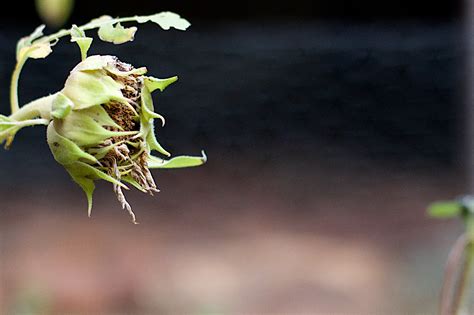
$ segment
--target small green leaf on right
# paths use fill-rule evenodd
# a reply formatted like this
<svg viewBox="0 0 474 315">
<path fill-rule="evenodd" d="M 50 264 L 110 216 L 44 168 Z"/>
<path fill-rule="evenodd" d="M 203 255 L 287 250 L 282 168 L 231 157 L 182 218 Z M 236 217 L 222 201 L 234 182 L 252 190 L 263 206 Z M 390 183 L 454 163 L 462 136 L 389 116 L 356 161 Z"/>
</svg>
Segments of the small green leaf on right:
<svg viewBox="0 0 474 315">
<path fill-rule="evenodd" d="M 108 23 L 100 26 L 98 33 L 100 39 L 104 41 L 109 42 L 116 44 L 122 44 L 126 42 L 132 41 L 134 40 L 134 36 L 137 30 L 136 27 L 125 28 L 119 23 L 113 25 L 112 23 Z"/>
<path fill-rule="evenodd" d="M 430 216 L 436 218 L 449 218 L 460 217 L 462 213 L 463 209 L 463 206 L 457 201 L 440 201 L 434 203 L 430 205 L 427 211 Z"/>
</svg>

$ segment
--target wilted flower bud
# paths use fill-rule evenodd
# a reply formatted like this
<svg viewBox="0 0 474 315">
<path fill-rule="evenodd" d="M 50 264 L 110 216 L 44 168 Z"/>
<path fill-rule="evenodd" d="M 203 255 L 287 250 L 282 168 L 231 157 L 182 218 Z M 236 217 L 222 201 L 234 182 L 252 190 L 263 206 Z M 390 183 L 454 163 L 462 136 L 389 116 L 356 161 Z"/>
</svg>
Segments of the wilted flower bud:
<svg viewBox="0 0 474 315">
<path fill-rule="evenodd" d="M 145 76 L 146 68 L 135 68 L 111 56 L 90 56 L 75 67 L 71 72 L 62 90 L 54 96 L 51 107 L 51 120 L 47 129 L 47 141 L 56 161 L 65 167 L 73 179 L 86 193 L 88 201 L 88 213 L 91 213 L 93 192 L 95 188 L 94 180 L 102 179 L 112 183 L 117 197 L 123 208 L 128 210 L 135 223 L 135 217 L 123 193 L 123 189 L 128 189 L 124 183 L 128 183 L 142 191 L 151 194 L 158 191 L 150 170 L 152 168 L 165 168 L 195 166 L 205 162 L 206 157 L 178 157 L 167 161 L 151 155 L 154 150 L 166 156 L 170 154 L 163 149 L 155 137 L 153 120 L 158 117 L 164 125 L 164 118 L 154 112 L 151 92 L 157 89 L 162 91 L 170 84 L 176 81 L 177 77 L 162 79 Z"/>
</svg>

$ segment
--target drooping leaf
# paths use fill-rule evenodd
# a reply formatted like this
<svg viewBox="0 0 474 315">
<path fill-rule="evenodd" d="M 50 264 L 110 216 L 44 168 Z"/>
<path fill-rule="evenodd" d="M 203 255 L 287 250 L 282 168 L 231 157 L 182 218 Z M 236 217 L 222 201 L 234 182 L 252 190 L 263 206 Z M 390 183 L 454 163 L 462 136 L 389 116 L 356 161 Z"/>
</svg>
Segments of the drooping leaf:
<svg viewBox="0 0 474 315">
<path fill-rule="evenodd" d="M 45 25 L 40 25 L 29 35 L 20 39 L 17 44 L 16 52 L 17 56 L 17 60 L 20 53 L 20 52 L 23 48 L 31 46 L 33 41 L 37 39 L 42 36 L 43 36 L 43 31 L 45 27 Z"/>
<path fill-rule="evenodd" d="M 102 179 L 119 186 L 125 189 L 129 188 L 119 181 L 99 170 L 85 163 L 79 161 L 65 166 L 64 166 L 74 181 L 82 188 L 85 193 L 87 197 L 88 203 L 88 214 L 90 217 L 92 208 L 93 194 L 95 187 L 94 180 Z"/>
<path fill-rule="evenodd" d="M 203 164 L 207 162 L 207 157 L 204 151 L 202 151 L 202 156 L 178 156 L 173 158 L 169 160 L 165 160 L 154 156 L 149 156 L 148 165 L 150 169 L 162 168 L 166 169 L 167 168 L 182 168 L 198 166 Z"/>
<path fill-rule="evenodd" d="M 165 124 L 165 118 L 161 115 L 157 113 L 154 112 L 154 108 L 153 101 L 151 94 L 151 93 L 146 85 L 146 84 L 142 87 L 141 98 L 141 105 L 143 120 L 148 122 L 153 125 L 153 118 L 160 119 L 163 127 Z"/>
<path fill-rule="evenodd" d="M 144 81 L 144 82 L 146 86 L 149 90 L 151 92 L 156 91 L 154 90 L 158 89 L 163 92 L 165 88 L 169 85 L 177 81 L 179 77 L 175 76 L 169 78 L 161 79 L 149 76 L 147 76 Z"/>
<path fill-rule="evenodd" d="M 184 31 L 191 25 L 186 19 L 182 18 L 177 14 L 172 12 L 163 12 L 148 16 L 135 17 L 138 23 L 145 23 L 150 21 L 159 25 L 162 29 L 167 30 L 173 28 Z"/>
<path fill-rule="evenodd" d="M 112 23 L 108 23 L 100 26 L 98 33 L 100 39 L 104 41 L 109 42 L 116 44 L 122 44 L 126 42 L 132 41 L 134 40 L 134 36 L 137 30 L 137 27 L 124 28 L 119 22 L 114 25 Z"/>
<path fill-rule="evenodd" d="M 50 42 L 47 42 L 43 43 L 33 44 L 31 47 L 22 49 L 21 54 L 25 53 L 23 54 L 29 58 L 37 59 L 41 59 L 46 58 L 52 51 Z"/>
<path fill-rule="evenodd" d="M 112 22 L 112 23 L 116 20 L 112 18 L 113 17 L 106 15 L 104 15 L 97 18 L 92 19 L 90 22 L 84 25 L 83 24 L 83 28 L 92 29 L 97 28 L 104 24 L 105 23 Z"/>
</svg>

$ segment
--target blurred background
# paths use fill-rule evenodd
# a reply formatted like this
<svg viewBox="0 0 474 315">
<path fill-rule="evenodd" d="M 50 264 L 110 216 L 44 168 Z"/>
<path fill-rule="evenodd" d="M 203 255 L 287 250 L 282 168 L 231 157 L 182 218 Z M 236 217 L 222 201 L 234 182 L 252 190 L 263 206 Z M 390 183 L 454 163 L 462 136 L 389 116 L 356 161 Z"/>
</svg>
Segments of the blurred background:
<svg viewBox="0 0 474 315">
<path fill-rule="evenodd" d="M 134 65 L 145 66 L 156 77 L 179 75 L 180 81 L 155 97 L 157 110 L 167 118 L 166 126 L 157 130 L 158 139 L 173 154 L 197 154 L 204 148 L 210 160 L 200 168 L 153 172 L 161 191 L 155 198 L 133 191 L 126 193 L 141 225 L 133 226 L 127 213 L 121 209 L 109 184 L 98 183 L 92 219 L 87 218 L 85 196 L 50 155 L 43 127 L 21 130 L 11 150 L 0 150 L 0 313 L 5 314 L 349 314 L 435 314 L 443 267 L 450 247 L 462 230 L 460 222 L 428 219 L 424 210 L 430 202 L 467 193 L 467 166 L 464 156 L 466 88 L 465 31 L 461 1 L 308 1 L 167 2 L 106 0 L 76 2 L 68 23 L 82 24 L 102 14 L 118 16 L 175 11 L 193 23 L 187 32 L 161 30 L 155 25 L 141 25 L 134 42 L 119 46 L 94 41 L 90 54 L 113 54 Z M 80 58 L 78 49 L 66 39 L 55 45 L 53 54 L 45 60 L 31 60 L 24 69 L 20 85 L 20 103 L 60 90 L 67 75 Z M 32 1 L 9 3 L 9 9 L 0 10 L 0 112 L 7 115 L 9 79 L 14 66 L 16 41 L 42 23 Z"/>
</svg>

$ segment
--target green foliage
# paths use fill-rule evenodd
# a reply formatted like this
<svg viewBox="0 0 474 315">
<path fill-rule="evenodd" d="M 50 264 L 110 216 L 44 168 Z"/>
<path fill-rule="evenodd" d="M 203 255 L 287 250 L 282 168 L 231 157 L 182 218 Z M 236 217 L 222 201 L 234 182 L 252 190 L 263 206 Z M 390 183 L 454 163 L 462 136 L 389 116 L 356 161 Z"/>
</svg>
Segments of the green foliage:
<svg viewBox="0 0 474 315">
<path fill-rule="evenodd" d="M 31 34 L 21 39 L 17 45 L 17 64 L 14 71 L 10 90 L 12 114 L 8 116 L 0 115 L 0 143 L 5 142 L 9 147 L 16 133 L 24 126 L 47 125 L 47 141 L 52 154 L 56 161 L 64 167 L 71 177 L 82 189 L 86 195 L 88 203 L 88 214 L 91 214 L 93 194 L 96 180 L 104 180 L 113 184 L 114 190 L 123 208 L 127 209 L 135 223 L 135 216 L 125 198 L 122 189 L 129 189 L 124 183 L 129 184 L 143 192 L 152 194 L 157 189 L 149 169 L 164 168 L 180 168 L 202 165 L 208 159 L 203 151 L 201 156 L 180 156 L 167 159 L 152 155 L 153 151 L 165 157 L 172 156 L 158 141 L 155 134 L 154 120 L 159 119 L 164 127 L 165 118 L 154 110 L 152 92 L 157 91 L 163 92 L 167 86 L 177 81 L 177 76 L 164 79 L 146 76 L 147 71 L 145 67 L 136 68 L 121 62 L 114 56 L 86 56 L 93 41 L 92 37 L 87 36 L 86 31 L 98 28 L 98 36 L 101 40 L 119 45 L 133 40 L 138 27 L 124 27 L 122 23 L 134 22 L 139 24 L 149 22 L 155 23 L 165 30 L 172 28 L 185 31 L 191 24 L 178 15 L 169 11 L 147 16 L 136 16 L 124 18 L 101 17 L 81 26 L 74 25 L 69 29 L 64 29 L 46 37 L 43 33 L 44 25 L 40 26 Z M 47 57 L 52 51 L 52 47 L 64 36 L 70 36 L 70 40 L 79 46 L 82 61 L 70 72 L 62 90 L 54 94 L 38 99 L 20 108 L 17 93 L 19 77 L 24 64 L 29 59 L 39 59 Z"/>
<path fill-rule="evenodd" d="M 429 206 L 428 210 L 428 214 L 433 217 L 436 218 L 451 218 L 460 217 L 463 211 L 463 207 L 461 203 L 458 201 L 441 201 L 433 203 Z"/>
</svg>

